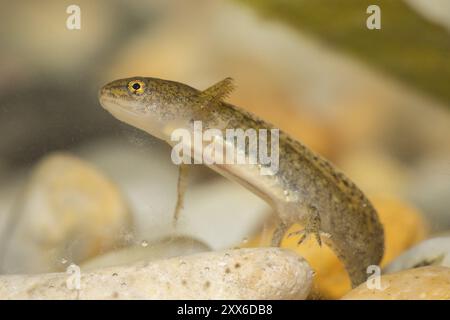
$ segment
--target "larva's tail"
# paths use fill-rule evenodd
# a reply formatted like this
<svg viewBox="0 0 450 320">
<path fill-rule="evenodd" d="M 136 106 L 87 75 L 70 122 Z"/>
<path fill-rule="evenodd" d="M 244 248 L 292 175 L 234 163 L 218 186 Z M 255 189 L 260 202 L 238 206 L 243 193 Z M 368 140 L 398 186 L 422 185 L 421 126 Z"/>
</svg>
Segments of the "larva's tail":
<svg viewBox="0 0 450 320">
<path fill-rule="evenodd" d="M 371 204 L 367 204 L 363 211 L 346 212 L 330 216 L 328 221 L 322 221 L 321 230 L 331 235 L 330 239 L 322 238 L 333 250 L 343 263 L 351 279 L 352 287 L 355 287 L 366 281 L 371 274 L 367 267 L 374 265 L 379 267 L 384 251 L 384 231 L 377 214 Z"/>
</svg>

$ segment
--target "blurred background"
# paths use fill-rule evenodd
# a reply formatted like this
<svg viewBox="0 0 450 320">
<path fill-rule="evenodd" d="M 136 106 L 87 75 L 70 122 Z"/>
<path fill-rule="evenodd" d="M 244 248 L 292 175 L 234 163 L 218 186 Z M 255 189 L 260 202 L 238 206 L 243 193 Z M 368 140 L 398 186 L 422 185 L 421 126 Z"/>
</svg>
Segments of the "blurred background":
<svg viewBox="0 0 450 320">
<path fill-rule="evenodd" d="M 0 31 L 0 272 L 5 273 L 32 273 L 64 270 L 69 262 L 81 263 L 123 247 L 149 248 L 153 242 L 176 235 L 189 242 L 197 250 L 218 249 L 242 245 L 260 231 L 272 212 L 266 204 L 245 189 L 203 168 L 196 167 L 191 177 L 181 221 L 175 230 L 171 223 L 176 197 L 177 167 L 171 163 L 169 147 L 150 136 L 120 122 L 102 109 L 97 100 L 97 91 L 104 84 L 115 79 L 139 75 L 174 80 L 202 89 L 228 76 L 235 78 L 237 88 L 228 100 L 256 114 L 290 134 L 335 163 L 374 201 L 391 201 L 418 213 L 431 234 L 445 233 L 450 227 L 450 2 L 445 0 L 368 1 L 282 0 L 165 0 L 29 1 L 1 1 Z M 381 7 L 381 30 L 368 30 L 366 9 L 372 3 Z M 66 9 L 73 3 L 81 8 L 81 30 L 68 30 Z M 395 209 L 390 217 L 395 221 Z"/>
</svg>

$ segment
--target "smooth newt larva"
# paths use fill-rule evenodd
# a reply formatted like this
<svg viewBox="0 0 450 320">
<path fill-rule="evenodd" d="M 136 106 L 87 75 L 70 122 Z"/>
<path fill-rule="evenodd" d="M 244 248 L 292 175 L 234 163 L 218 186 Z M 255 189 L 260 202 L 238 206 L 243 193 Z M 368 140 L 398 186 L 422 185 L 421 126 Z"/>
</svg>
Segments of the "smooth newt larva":
<svg viewBox="0 0 450 320">
<path fill-rule="evenodd" d="M 320 243 L 320 234 L 325 233 L 330 236 L 323 238 L 343 262 L 354 286 L 358 285 L 367 279 L 367 266 L 379 264 L 384 252 L 384 233 L 375 209 L 359 188 L 327 161 L 314 153 L 301 143 L 291 138 L 280 130 L 279 135 L 279 160 L 278 171 L 272 175 L 261 175 L 258 165 L 213 164 L 208 166 L 224 176 L 241 184 L 268 202 L 276 211 L 280 222 L 273 236 L 272 244 L 278 246 L 287 230 L 293 223 L 300 223 L 306 227 L 301 232 L 301 241 L 309 234 L 315 235 Z M 229 128 L 256 129 L 273 129 L 273 126 L 240 108 L 224 102 L 225 97 L 233 90 L 232 80 L 227 78 L 202 92 L 182 83 L 153 78 L 135 77 L 114 81 L 104 86 L 99 93 L 100 104 L 118 119 L 140 129 L 172 145 L 171 132 L 177 128 L 184 128 L 192 133 L 194 120 L 201 120 L 204 128 L 216 128 L 223 130 Z M 179 190 L 179 202 L 182 201 L 182 191 Z"/>
</svg>

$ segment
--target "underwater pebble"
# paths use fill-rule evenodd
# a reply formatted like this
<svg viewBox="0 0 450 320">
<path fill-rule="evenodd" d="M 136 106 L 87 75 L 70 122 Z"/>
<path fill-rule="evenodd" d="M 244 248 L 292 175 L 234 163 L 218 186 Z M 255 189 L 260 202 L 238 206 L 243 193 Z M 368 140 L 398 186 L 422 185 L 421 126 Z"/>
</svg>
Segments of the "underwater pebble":
<svg viewBox="0 0 450 320">
<path fill-rule="evenodd" d="M 34 275 L 0 275 L 0 299 L 306 299 L 311 287 L 313 274 L 307 262 L 293 252 L 277 248 L 256 248 L 254 249 L 241 249 L 225 251 L 230 255 L 225 258 L 224 252 L 209 252 L 151 262 L 141 262 L 125 266 L 104 268 L 86 273 L 81 269 L 80 287 L 78 291 L 73 285 L 74 275 L 62 273 Z M 184 266 L 180 268 L 180 262 L 185 262 Z M 226 265 L 222 266 L 223 261 Z"/>
<path fill-rule="evenodd" d="M 6 248 L 2 268 L 3 273 L 36 273 L 58 271 L 64 270 L 66 266 L 61 261 L 78 263 L 121 244 L 122 240 L 120 235 L 131 227 L 131 216 L 125 201 L 117 187 L 106 177 L 88 163 L 74 156 L 63 153 L 55 153 L 44 158 L 34 168 L 22 194 L 17 200 L 19 204 L 13 212 L 16 223 L 10 226 L 11 232 L 7 237 Z"/>
<path fill-rule="evenodd" d="M 380 283 L 381 290 L 374 288 L 368 288 L 367 283 L 362 284 L 343 297 L 344 300 L 365 300 L 369 299 L 396 300 L 427 300 L 450 299 L 450 268 L 437 266 L 424 267 L 406 270 L 391 274 L 381 276 Z"/>
<path fill-rule="evenodd" d="M 210 251 L 210 248 L 202 242 L 192 238 L 186 237 L 175 237 L 152 242 L 148 242 L 144 240 L 138 245 L 112 251 L 89 260 L 82 264 L 81 267 L 84 271 L 107 267 L 123 265 L 133 263 L 140 261 L 151 261 L 179 256 L 184 255 L 188 255 L 196 253 Z"/>
<path fill-rule="evenodd" d="M 407 269 L 426 266 L 430 265 L 450 267 L 450 237 L 437 237 L 424 241 L 405 252 L 388 265 L 384 270 L 385 273 L 392 273 Z"/>
<path fill-rule="evenodd" d="M 426 214 L 426 218 L 430 222 L 430 226 L 433 232 L 444 232 L 450 229 L 450 215 L 449 211 L 450 205 L 450 161 L 443 159 L 450 159 L 449 154 L 440 159 L 427 159 L 415 168 L 415 173 L 414 178 L 408 186 L 408 188 L 405 192 L 406 197 Z"/>
</svg>

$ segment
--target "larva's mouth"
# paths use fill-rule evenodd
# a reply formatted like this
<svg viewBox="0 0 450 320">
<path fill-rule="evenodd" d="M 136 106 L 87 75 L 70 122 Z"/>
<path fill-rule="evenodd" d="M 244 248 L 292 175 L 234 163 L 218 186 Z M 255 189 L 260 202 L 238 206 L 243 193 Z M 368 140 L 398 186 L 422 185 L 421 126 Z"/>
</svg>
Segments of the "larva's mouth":
<svg viewBox="0 0 450 320">
<path fill-rule="evenodd" d="M 118 120 L 145 131 L 154 136 L 162 140 L 166 140 L 167 138 L 162 130 L 162 125 L 159 120 L 151 116 L 152 114 L 144 107 L 136 105 L 136 101 L 131 102 L 106 95 L 100 95 L 99 100 L 102 107 Z"/>
<path fill-rule="evenodd" d="M 118 98 L 114 96 L 107 91 L 105 92 L 103 88 L 99 93 L 99 101 L 103 108 L 111 112 L 116 111 L 126 112 L 132 114 L 136 116 L 141 116 L 147 114 L 147 109 L 143 106 L 137 101 L 131 101 L 125 97 Z"/>
</svg>

